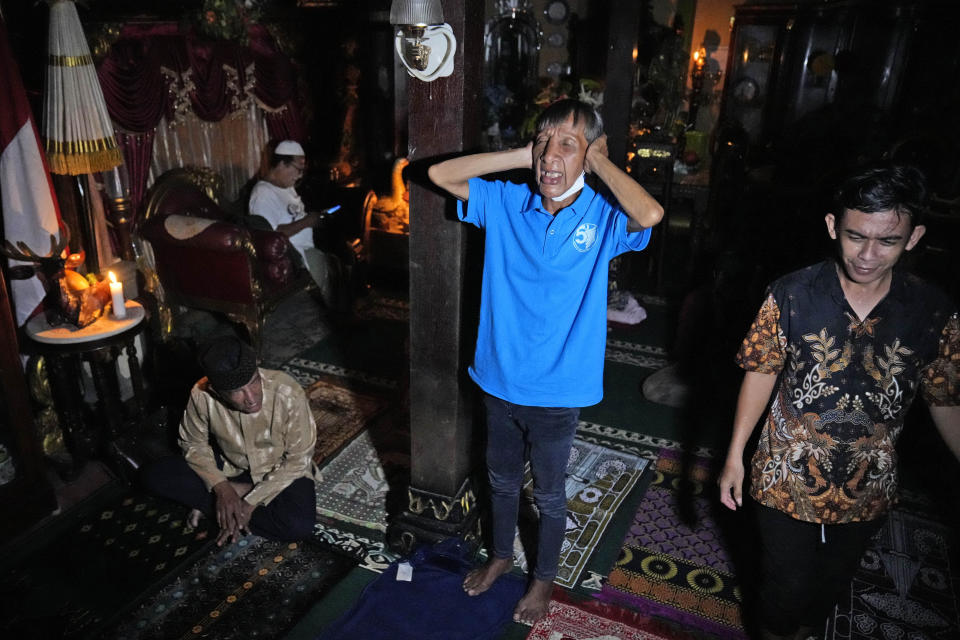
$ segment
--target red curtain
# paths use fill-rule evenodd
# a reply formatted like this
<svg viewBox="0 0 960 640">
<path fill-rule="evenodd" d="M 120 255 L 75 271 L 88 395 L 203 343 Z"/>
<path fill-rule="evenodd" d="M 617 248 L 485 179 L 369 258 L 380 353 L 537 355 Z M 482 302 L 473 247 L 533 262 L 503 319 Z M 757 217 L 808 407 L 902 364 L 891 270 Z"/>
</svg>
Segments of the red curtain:
<svg viewBox="0 0 960 640">
<path fill-rule="evenodd" d="M 117 140 L 123 147 L 131 184 L 131 204 L 137 212 L 145 193 L 153 142 L 153 131 L 163 116 L 172 122 L 188 110 L 204 120 L 215 122 L 240 109 L 252 99 L 264 110 L 271 137 L 304 141 L 305 132 L 297 89 L 297 70 L 290 58 L 278 49 L 272 37 L 262 25 L 251 25 L 248 44 L 207 39 L 172 23 L 126 24 L 107 55 L 96 66 L 110 116 L 129 135 L 120 135 Z"/>
</svg>

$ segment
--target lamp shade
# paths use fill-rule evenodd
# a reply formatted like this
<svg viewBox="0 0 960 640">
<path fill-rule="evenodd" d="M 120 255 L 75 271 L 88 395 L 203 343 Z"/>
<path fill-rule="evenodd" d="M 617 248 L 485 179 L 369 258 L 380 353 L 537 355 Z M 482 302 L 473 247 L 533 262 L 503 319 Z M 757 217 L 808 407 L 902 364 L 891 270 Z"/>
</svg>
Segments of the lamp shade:
<svg viewBox="0 0 960 640">
<path fill-rule="evenodd" d="M 51 173 L 75 175 L 99 172 L 115 167 L 123 162 L 122 153 L 117 144 L 103 94 L 73 0 L 55 0 L 50 7 L 50 22 L 48 38 L 48 62 L 44 110 L 43 132 Z"/>
<path fill-rule="evenodd" d="M 440 24 L 444 22 L 443 12 L 440 0 L 393 0 L 390 12 L 390 23 L 394 25 L 429 25 Z"/>
</svg>

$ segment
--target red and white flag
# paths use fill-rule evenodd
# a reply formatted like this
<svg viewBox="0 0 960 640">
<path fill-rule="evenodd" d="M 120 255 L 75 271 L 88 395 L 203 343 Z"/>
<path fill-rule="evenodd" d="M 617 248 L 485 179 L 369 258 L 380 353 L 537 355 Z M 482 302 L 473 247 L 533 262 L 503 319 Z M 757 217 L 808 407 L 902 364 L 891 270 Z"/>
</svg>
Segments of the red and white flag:
<svg viewBox="0 0 960 640">
<path fill-rule="evenodd" d="M 0 189 L 4 234 L 5 239 L 15 244 L 20 241 L 42 256 L 49 252 L 51 233 L 59 237 L 58 222 L 60 215 L 44 153 L 17 65 L 12 54 L 4 21 L 0 17 Z M 38 278 L 34 276 L 27 280 L 9 280 L 11 293 L 15 307 L 17 326 L 22 325 L 44 298 L 44 290 Z M 9 264 L 20 264 L 11 260 Z"/>
</svg>

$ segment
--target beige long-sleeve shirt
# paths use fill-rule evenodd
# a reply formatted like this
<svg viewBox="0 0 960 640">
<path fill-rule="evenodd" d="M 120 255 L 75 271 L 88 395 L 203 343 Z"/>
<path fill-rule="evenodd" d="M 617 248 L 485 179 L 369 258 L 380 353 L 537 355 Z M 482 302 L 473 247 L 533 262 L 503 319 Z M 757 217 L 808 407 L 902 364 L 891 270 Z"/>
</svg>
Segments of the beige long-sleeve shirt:
<svg viewBox="0 0 960 640">
<path fill-rule="evenodd" d="M 313 477 L 316 468 L 312 460 L 316 439 L 315 423 L 304 391 L 292 377 L 281 371 L 259 369 L 263 385 L 263 402 L 261 410 L 253 415 L 227 408 L 210 392 L 205 378 L 194 385 L 179 430 L 179 443 L 189 465 L 201 478 L 208 489 L 244 471 L 249 471 L 254 487 L 243 499 L 253 505 L 266 504 L 299 477 Z M 218 443 L 224 459 L 222 469 L 217 468 L 210 436 Z"/>
</svg>

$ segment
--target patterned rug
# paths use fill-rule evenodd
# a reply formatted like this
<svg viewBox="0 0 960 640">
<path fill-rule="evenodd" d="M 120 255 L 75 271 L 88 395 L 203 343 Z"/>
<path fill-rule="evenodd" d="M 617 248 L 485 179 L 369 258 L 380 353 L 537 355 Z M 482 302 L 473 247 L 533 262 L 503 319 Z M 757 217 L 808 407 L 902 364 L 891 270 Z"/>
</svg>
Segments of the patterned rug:
<svg viewBox="0 0 960 640">
<path fill-rule="evenodd" d="M 611 569 L 634 505 L 646 480 L 644 473 L 654 455 L 649 443 L 626 440 L 626 432 L 585 424 L 574 443 L 568 468 L 567 490 L 569 515 L 566 539 L 562 550 L 557 584 L 572 587 L 584 579 L 596 581 Z M 365 564 L 380 565 L 386 557 L 381 541 L 391 515 L 405 505 L 405 492 L 409 471 L 408 434 L 390 428 L 379 428 L 361 433 L 320 469 L 318 480 L 318 507 L 321 535 L 327 542 L 349 552 L 362 552 Z M 516 561 L 521 568 L 526 568 L 526 558 L 518 539 Z M 621 525 L 616 517 L 625 513 L 624 505 L 630 508 Z M 527 479 L 527 493 L 532 495 L 532 479 Z M 604 546 L 612 547 L 606 553 L 598 552 Z M 616 539 L 613 545 L 601 544 Z"/>
<path fill-rule="evenodd" d="M 388 515 L 392 515 L 399 503 L 405 501 L 410 465 L 408 441 L 399 433 L 390 434 L 388 429 L 366 430 L 349 443 L 342 451 L 321 468 L 317 478 L 317 513 L 340 521 L 379 531 L 386 531 Z"/>
<path fill-rule="evenodd" d="M 566 530 L 555 583 L 568 588 L 577 584 L 591 557 L 607 533 L 616 513 L 626 502 L 650 463 L 640 450 L 617 450 L 578 438 L 574 439 L 566 472 L 567 518 Z M 533 509 L 533 481 L 528 469 L 525 491 L 529 507 Z M 526 569 L 526 557 L 520 545 L 515 544 L 515 563 Z M 598 568 L 604 574 L 608 567 Z"/>
<path fill-rule="evenodd" d="M 960 587 L 956 579 L 956 532 L 935 519 L 936 509 L 943 507 L 903 491 L 903 498 L 865 553 L 852 583 L 848 599 L 841 603 L 829 625 L 828 639 L 837 640 L 911 640 L 915 639 L 944 640 L 960 637 L 960 609 L 957 604 Z"/>
<path fill-rule="evenodd" d="M 532 627 L 526 640 L 680 640 L 689 636 L 669 626 L 665 623 L 613 605 L 592 600 L 577 601 L 557 589 L 549 605 L 549 614 Z"/>
<path fill-rule="evenodd" d="M 77 522 L 54 540 L 26 558 L 20 565 L 3 575 L 0 581 L 0 638 L 81 638 L 96 633 L 120 612 L 157 588 L 213 544 L 210 533 L 205 527 L 194 530 L 184 522 L 185 510 L 178 505 L 147 496 L 131 496 L 118 488 L 113 499 L 77 518 Z"/>
<path fill-rule="evenodd" d="M 741 619 L 741 596 L 729 557 L 721 541 L 717 525 L 711 515 L 712 500 L 702 494 L 708 473 L 707 458 L 698 458 L 684 476 L 679 452 L 664 450 L 658 460 L 656 472 L 637 510 L 617 562 L 597 597 L 603 601 L 618 603 L 650 615 L 662 616 L 724 638 L 747 638 Z M 688 482 L 688 525 L 681 513 L 679 496 L 684 477 Z"/>
<path fill-rule="evenodd" d="M 317 441 L 313 459 L 316 464 L 320 463 L 338 450 L 383 411 L 389 405 L 386 399 L 358 392 L 324 380 L 318 380 L 305 389 L 317 428 Z"/>
<path fill-rule="evenodd" d="M 117 625 L 100 636 L 104 640 L 171 640 L 179 638 L 204 638 L 222 640 L 254 638 L 268 639 L 282 637 L 327 589 L 338 581 L 356 564 L 355 560 L 334 551 L 319 542 L 288 543 L 272 542 L 256 536 L 248 535 L 197 562 L 154 597 L 127 616 Z"/>
</svg>

